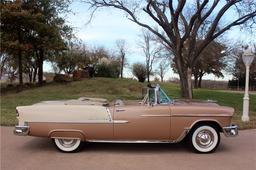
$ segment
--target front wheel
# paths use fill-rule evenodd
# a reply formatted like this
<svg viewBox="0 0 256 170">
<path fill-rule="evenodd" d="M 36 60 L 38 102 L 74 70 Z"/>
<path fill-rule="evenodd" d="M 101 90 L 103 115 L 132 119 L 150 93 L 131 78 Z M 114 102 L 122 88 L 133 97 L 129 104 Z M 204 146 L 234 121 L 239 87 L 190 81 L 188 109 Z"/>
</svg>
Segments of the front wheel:
<svg viewBox="0 0 256 170">
<path fill-rule="evenodd" d="M 190 144 L 195 151 L 201 153 L 205 153 L 214 152 L 217 147 L 218 147 L 220 140 L 220 135 L 218 131 L 213 127 L 205 125 L 201 126 L 198 126 L 198 127 L 194 129 L 190 135 Z"/>
<path fill-rule="evenodd" d="M 69 139 L 59 138 L 55 138 L 54 141 L 55 144 L 58 149 L 64 152 L 74 152 L 78 150 L 81 146 L 81 140 L 79 139 Z"/>
</svg>

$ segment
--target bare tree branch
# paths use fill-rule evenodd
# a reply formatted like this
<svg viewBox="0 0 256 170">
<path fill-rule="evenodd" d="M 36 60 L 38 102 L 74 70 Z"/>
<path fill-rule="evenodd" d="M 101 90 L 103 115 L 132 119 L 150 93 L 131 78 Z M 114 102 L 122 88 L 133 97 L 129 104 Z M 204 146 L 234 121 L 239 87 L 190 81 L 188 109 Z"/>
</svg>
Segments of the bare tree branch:
<svg viewBox="0 0 256 170">
<path fill-rule="evenodd" d="M 88 0 L 91 6 L 96 8 L 107 7 L 113 7 L 122 10 L 128 15 L 128 19 L 140 26 L 152 32 L 155 36 L 159 38 L 159 41 L 173 53 L 174 57 L 173 59 L 176 65 L 181 81 L 181 85 L 183 96 L 187 96 L 191 94 L 186 92 L 188 88 L 191 93 L 189 83 L 191 80 L 191 68 L 193 68 L 200 57 L 201 52 L 213 41 L 233 27 L 241 25 L 246 26 L 246 28 L 252 28 L 256 23 L 256 5 L 255 0 L 246 1 L 238 0 L 228 0 L 224 1 L 216 0 L 197 0 L 193 2 L 184 0 L 171 0 L 167 1 L 153 0 L 138 1 L 118 0 Z M 234 11 L 238 11 L 238 15 L 228 19 L 230 21 L 227 25 L 223 26 L 221 22 L 228 12 L 234 13 Z M 143 15 L 141 13 L 138 15 L 137 11 L 141 11 L 149 17 L 154 24 L 150 25 L 148 21 L 142 20 Z M 191 15 L 187 16 L 185 12 L 189 9 L 191 9 Z"/>
</svg>

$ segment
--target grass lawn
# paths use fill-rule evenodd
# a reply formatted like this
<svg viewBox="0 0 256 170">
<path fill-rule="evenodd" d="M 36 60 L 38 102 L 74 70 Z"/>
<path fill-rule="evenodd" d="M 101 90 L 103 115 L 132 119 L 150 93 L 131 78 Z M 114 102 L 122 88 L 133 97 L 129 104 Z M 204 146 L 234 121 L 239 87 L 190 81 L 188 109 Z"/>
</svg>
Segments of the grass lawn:
<svg viewBox="0 0 256 170">
<path fill-rule="evenodd" d="M 10 92 L 1 96 L 1 125 L 6 125 L 8 126 L 16 124 L 15 107 L 21 105 L 30 105 L 41 101 L 48 100 L 73 99 L 78 98 L 82 96 L 97 97 L 105 98 L 109 100 L 120 99 L 142 99 L 142 87 L 146 85 L 133 80 L 125 79 L 121 79 L 95 78 L 95 79 L 79 81 L 65 84 L 50 84 L 43 87 L 26 90 L 22 92 L 18 93 Z M 220 91 L 216 90 L 200 89 L 195 89 L 193 92 L 195 99 L 200 99 L 205 100 L 209 99 L 218 101 L 219 104 L 222 105 L 230 106 L 235 108 L 235 114 L 233 120 L 233 122 L 238 124 L 242 129 L 249 128 L 256 128 L 256 95 L 250 95 L 250 119 L 251 119 L 249 123 L 241 123 L 242 104 L 243 94 L 233 93 Z M 178 85 L 169 83 L 161 83 L 162 88 L 167 92 L 167 94 L 173 98 L 180 98 L 180 90 Z"/>
</svg>

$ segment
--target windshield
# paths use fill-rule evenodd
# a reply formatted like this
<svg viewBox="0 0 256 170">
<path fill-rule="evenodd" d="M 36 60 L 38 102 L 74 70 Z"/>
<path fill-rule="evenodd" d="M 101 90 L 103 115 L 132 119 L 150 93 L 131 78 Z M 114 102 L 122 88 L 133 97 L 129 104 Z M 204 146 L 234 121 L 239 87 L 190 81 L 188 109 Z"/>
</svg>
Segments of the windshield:
<svg viewBox="0 0 256 170">
<path fill-rule="evenodd" d="M 171 103 L 171 100 L 161 88 L 160 88 L 159 92 L 159 96 L 158 99 L 159 99 L 158 103 L 161 104 L 165 104 L 169 103 L 167 104 Z"/>
<path fill-rule="evenodd" d="M 143 103 L 146 104 L 168 104 L 172 103 L 172 101 L 166 94 L 158 85 L 156 88 L 149 88 L 147 89 L 147 93 L 143 100 Z"/>
</svg>

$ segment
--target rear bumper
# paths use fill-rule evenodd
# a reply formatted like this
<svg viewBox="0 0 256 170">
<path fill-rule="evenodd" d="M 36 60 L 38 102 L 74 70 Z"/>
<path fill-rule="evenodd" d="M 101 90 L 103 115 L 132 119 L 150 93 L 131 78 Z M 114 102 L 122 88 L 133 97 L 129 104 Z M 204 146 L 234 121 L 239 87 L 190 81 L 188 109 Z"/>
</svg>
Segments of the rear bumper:
<svg viewBox="0 0 256 170">
<path fill-rule="evenodd" d="M 22 136 L 27 136 L 29 133 L 29 126 L 15 126 L 14 133 L 15 135 Z"/>
<path fill-rule="evenodd" d="M 236 125 L 229 125 L 231 126 L 223 127 L 223 132 L 225 135 L 225 136 L 229 137 L 233 137 L 238 135 L 238 126 Z"/>
</svg>

